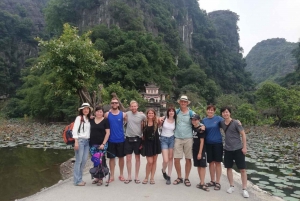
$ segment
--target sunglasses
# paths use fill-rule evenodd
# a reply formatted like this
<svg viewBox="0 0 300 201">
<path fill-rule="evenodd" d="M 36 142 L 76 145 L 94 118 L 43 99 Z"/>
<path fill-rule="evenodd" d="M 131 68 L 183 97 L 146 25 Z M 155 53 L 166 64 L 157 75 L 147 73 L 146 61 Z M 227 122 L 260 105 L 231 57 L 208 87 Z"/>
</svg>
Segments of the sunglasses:
<svg viewBox="0 0 300 201">
<path fill-rule="evenodd" d="M 111 104 L 118 104 L 118 102 L 111 102 Z"/>
</svg>

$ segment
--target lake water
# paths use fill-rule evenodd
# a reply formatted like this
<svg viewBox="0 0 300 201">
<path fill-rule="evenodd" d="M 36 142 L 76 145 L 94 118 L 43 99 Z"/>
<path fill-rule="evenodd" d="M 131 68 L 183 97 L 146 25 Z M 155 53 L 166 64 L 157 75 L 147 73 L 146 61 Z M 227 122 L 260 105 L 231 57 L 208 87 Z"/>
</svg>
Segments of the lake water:
<svg viewBox="0 0 300 201">
<path fill-rule="evenodd" d="M 72 157 L 74 157 L 74 151 L 70 149 L 36 149 L 19 146 L 20 147 L 6 148 L 0 148 L 0 201 L 14 200 L 28 196 L 39 192 L 42 188 L 49 187 L 57 183 L 61 178 L 59 168 L 60 164 Z"/>
</svg>

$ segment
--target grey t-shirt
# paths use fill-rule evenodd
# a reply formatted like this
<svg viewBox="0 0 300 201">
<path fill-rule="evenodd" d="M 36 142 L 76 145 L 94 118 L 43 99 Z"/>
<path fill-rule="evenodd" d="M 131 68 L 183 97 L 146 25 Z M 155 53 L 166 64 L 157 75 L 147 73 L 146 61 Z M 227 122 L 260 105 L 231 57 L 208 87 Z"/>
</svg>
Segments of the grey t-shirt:
<svg viewBox="0 0 300 201">
<path fill-rule="evenodd" d="M 146 115 L 142 113 L 138 112 L 134 113 L 131 112 L 133 111 L 128 111 L 127 113 L 126 111 L 127 117 L 127 124 L 126 133 L 126 137 L 138 137 L 136 136 L 142 137 L 142 135 L 141 122 L 146 119 Z"/>
<path fill-rule="evenodd" d="M 234 151 L 242 148 L 243 147 L 241 139 L 240 132 L 244 130 L 242 126 L 235 120 L 232 120 L 232 121 L 227 130 L 225 134 L 225 150 L 230 151 Z M 224 120 L 220 122 L 221 126 L 221 128 L 223 129 L 224 133 L 227 126 L 226 124 L 225 126 L 225 120 Z"/>
</svg>

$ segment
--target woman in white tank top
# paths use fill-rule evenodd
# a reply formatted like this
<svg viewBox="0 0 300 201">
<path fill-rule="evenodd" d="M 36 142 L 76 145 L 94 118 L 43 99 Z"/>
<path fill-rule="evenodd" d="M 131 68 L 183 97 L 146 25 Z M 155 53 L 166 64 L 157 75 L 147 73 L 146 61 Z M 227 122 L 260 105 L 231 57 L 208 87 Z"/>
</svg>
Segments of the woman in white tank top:
<svg viewBox="0 0 300 201">
<path fill-rule="evenodd" d="M 167 116 L 166 116 L 164 121 L 162 124 L 162 130 L 160 138 L 163 159 L 162 168 L 163 177 L 166 179 L 166 183 L 167 185 L 171 184 L 171 180 L 170 176 L 172 171 L 173 163 L 173 151 L 175 139 L 174 134 L 175 127 L 176 121 L 176 113 L 175 108 L 171 107 L 167 110 Z M 168 174 L 166 173 L 166 169 L 168 166 Z"/>
</svg>

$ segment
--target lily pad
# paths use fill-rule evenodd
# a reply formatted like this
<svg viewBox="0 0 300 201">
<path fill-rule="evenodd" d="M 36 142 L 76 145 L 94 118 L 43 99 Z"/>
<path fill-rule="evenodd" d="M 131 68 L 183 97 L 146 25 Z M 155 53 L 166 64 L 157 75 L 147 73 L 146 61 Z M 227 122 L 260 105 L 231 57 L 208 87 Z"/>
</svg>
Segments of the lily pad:
<svg viewBox="0 0 300 201">
<path fill-rule="evenodd" d="M 298 194 L 290 194 L 290 196 L 298 198 L 300 198 L 300 195 Z"/>
<path fill-rule="evenodd" d="M 279 192 L 272 192 L 273 195 L 280 197 L 285 197 L 287 195 L 285 193 Z"/>
<path fill-rule="evenodd" d="M 267 181 L 259 181 L 259 183 L 264 184 L 271 184 Z"/>
<path fill-rule="evenodd" d="M 298 198 L 290 197 L 284 197 L 282 198 L 286 201 L 299 201 L 299 199 Z"/>
<path fill-rule="evenodd" d="M 255 181 L 259 181 L 261 179 L 257 177 L 251 177 L 250 179 Z"/>
</svg>

